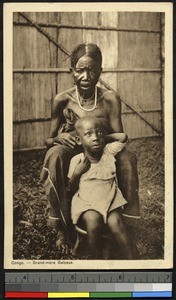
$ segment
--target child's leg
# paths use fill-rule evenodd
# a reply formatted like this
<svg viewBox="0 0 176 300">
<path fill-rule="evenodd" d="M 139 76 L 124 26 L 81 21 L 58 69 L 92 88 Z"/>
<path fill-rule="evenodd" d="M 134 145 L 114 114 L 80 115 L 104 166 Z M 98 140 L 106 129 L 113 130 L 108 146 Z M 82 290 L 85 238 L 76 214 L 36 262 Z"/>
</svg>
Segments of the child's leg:
<svg viewBox="0 0 176 300">
<path fill-rule="evenodd" d="M 102 242 L 102 234 L 104 225 L 103 218 L 99 213 L 93 210 L 89 210 L 87 211 L 81 215 L 80 220 L 81 221 L 82 221 L 85 226 L 88 236 L 88 241 L 91 254 L 91 257 L 94 259 L 101 259 L 103 255 Z"/>
<path fill-rule="evenodd" d="M 121 216 L 117 208 L 109 213 L 107 221 L 107 225 L 113 237 L 113 240 L 115 244 L 115 247 L 120 248 L 121 251 L 124 257 L 124 259 L 137 259 L 137 255 L 136 251 L 135 251 L 129 235 L 126 229 L 126 227 L 122 220 Z"/>
</svg>

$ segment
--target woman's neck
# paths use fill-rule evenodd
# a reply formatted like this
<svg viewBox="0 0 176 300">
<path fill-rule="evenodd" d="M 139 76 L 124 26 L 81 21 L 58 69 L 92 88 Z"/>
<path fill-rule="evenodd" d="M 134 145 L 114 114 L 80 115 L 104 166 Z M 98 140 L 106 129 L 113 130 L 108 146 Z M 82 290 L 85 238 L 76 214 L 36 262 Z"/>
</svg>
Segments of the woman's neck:
<svg viewBox="0 0 176 300">
<path fill-rule="evenodd" d="M 78 89 L 79 96 L 81 99 L 82 100 L 86 101 L 84 102 L 91 100 L 95 97 L 95 89 L 88 91 L 83 91 Z"/>
</svg>

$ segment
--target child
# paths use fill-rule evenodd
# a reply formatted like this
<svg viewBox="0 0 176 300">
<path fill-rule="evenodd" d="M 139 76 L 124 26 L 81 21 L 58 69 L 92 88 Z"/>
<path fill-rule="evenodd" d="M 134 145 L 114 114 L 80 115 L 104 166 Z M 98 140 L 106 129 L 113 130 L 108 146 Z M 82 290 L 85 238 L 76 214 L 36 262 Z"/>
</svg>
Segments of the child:
<svg viewBox="0 0 176 300">
<path fill-rule="evenodd" d="M 101 259 L 103 254 L 102 251 L 102 236 L 106 226 L 106 228 L 114 243 L 115 249 L 121 248 L 125 259 L 134 259 L 134 251 L 130 242 L 125 226 L 122 221 L 119 209 L 121 207 L 127 203 L 118 187 L 116 175 L 115 159 L 114 156 L 124 148 L 128 137 L 123 133 L 115 133 L 105 136 L 103 123 L 101 119 L 93 117 L 85 117 L 77 120 L 75 124 L 75 128 L 78 135 L 78 138 L 84 149 L 84 153 L 79 154 L 73 157 L 70 163 L 68 175 L 69 180 L 67 189 L 70 193 L 71 197 L 73 195 L 71 207 L 71 215 L 73 223 L 83 228 L 87 231 L 89 247 L 92 259 Z M 105 143 L 111 141 L 112 142 L 107 144 Z"/>
</svg>

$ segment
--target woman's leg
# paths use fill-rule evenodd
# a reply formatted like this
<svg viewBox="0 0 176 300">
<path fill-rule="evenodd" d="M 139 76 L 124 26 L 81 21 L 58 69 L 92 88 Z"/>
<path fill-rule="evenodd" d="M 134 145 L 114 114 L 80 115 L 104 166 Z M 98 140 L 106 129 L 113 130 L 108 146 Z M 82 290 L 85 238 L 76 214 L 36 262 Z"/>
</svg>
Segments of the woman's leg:
<svg viewBox="0 0 176 300">
<path fill-rule="evenodd" d="M 89 210 L 87 211 L 81 215 L 80 219 L 83 223 L 87 232 L 88 236 L 88 241 L 89 247 L 91 254 L 91 258 L 94 259 L 102 259 L 103 257 L 102 237 L 104 225 L 103 218 L 99 213 L 93 210 Z"/>
<path fill-rule="evenodd" d="M 137 253 L 136 253 L 129 235 L 126 229 L 126 227 L 122 220 L 120 213 L 118 210 L 119 209 L 112 210 L 114 211 L 109 212 L 107 220 L 107 226 L 112 236 L 112 239 L 114 243 L 115 249 L 116 254 L 119 248 L 120 250 L 120 254 L 122 254 L 124 260 L 125 259 L 137 259 Z"/>
<path fill-rule="evenodd" d="M 125 217 L 129 217 L 139 219 L 140 217 L 140 210 L 139 201 L 138 190 L 139 186 L 138 179 L 137 160 L 136 156 L 133 152 L 126 150 L 128 149 L 124 149 L 117 155 L 116 160 L 116 164 L 117 174 L 118 184 L 121 191 L 125 199 L 127 200 L 128 204 L 126 204 L 122 213 Z"/>
<path fill-rule="evenodd" d="M 65 236 L 64 232 L 68 229 L 70 222 L 71 224 L 70 210 L 70 206 L 69 199 L 67 199 L 66 190 L 66 180 L 70 161 L 72 157 L 80 152 L 80 150 L 74 150 L 66 146 L 62 145 L 54 146 L 48 150 L 45 157 L 44 164 L 41 174 L 41 180 L 44 181 L 44 188 L 48 199 L 50 204 L 50 212 L 48 221 L 48 225 L 54 228 L 58 231 L 59 229 L 58 238 L 58 246 L 64 244 L 65 244 Z"/>
</svg>

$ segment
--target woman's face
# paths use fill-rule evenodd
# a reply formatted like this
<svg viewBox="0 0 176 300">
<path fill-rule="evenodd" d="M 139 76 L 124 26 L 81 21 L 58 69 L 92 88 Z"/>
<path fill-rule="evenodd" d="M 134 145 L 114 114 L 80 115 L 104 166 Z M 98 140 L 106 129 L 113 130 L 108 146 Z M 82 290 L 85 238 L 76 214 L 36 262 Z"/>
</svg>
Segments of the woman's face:
<svg viewBox="0 0 176 300">
<path fill-rule="evenodd" d="M 95 87 L 95 86 L 97 83 L 102 69 L 100 65 L 96 60 L 89 56 L 85 55 L 81 57 L 78 61 L 76 65 L 73 69 L 73 75 L 75 83 L 77 86 L 79 91 L 86 94 L 91 94 Z"/>
</svg>

